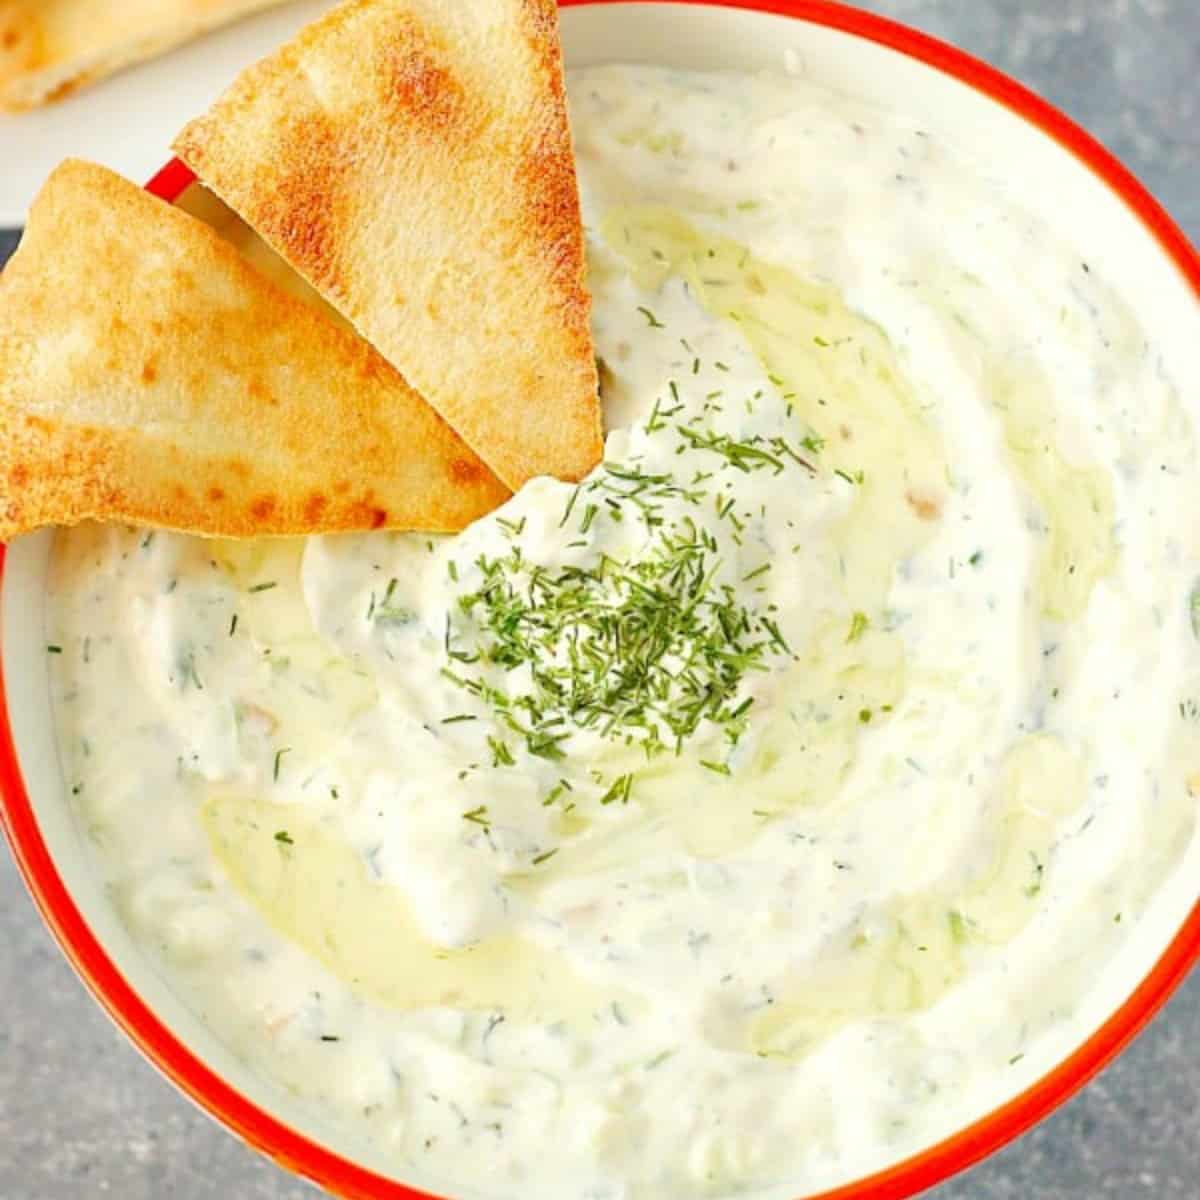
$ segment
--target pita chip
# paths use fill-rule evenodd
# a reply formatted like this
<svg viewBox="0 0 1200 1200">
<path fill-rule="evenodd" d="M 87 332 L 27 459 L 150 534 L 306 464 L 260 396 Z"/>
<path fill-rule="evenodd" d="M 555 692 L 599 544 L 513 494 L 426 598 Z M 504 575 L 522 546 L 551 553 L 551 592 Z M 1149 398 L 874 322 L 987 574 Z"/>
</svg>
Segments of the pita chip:
<svg viewBox="0 0 1200 1200">
<path fill-rule="evenodd" d="M 578 480 L 600 460 L 601 425 L 574 160 L 567 121 L 555 0 L 349 0 L 306 28 L 293 42 L 246 71 L 211 110 L 180 133 L 174 148 L 199 176 L 380 350 L 511 488 L 542 474 Z"/>
<path fill-rule="evenodd" d="M 455 531 L 505 500 L 508 493 L 477 457 L 376 351 L 267 281 L 207 226 L 99 166 L 70 160 L 55 171 L 33 204 L 23 241 L 0 278 L 0 539 L 44 525 L 99 519 L 167 527 L 211 535 L 295 534 L 379 528 Z"/>
<path fill-rule="evenodd" d="M 163 52 L 227 22 L 282 2 L 278 0 L 0 0 L 0 108 L 16 111 L 52 102 L 94 81 Z"/>
</svg>

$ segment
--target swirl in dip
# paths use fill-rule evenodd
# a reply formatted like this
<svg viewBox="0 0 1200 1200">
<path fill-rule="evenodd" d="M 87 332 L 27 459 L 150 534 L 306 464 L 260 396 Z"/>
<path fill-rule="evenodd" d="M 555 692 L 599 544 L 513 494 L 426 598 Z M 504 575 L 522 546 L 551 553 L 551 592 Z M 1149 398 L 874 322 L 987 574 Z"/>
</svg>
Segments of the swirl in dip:
<svg viewBox="0 0 1200 1200">
<path fill-rule="evenodd" d="M 129 529 L 80 528 L 57 539 L 48 634 L 61 752 L 77 811 L 122 917 L 181 995 L 254 1068 L 335 1115 L 404 1173 L 478 1195 L 666 1199 L 758 1188 L 783 1196 L 858 1175 L 947 1133 L 1036 1076 L 1078 1040 L 1096 987 L 1192 839 L 1200 756 L 1200 689 L 1190 596 L 1200 555 L 1194 433 L 1147 330 L 1089 264 L 1034 219 L 970 156 L 891 116 L 793 80 L 609 66 L 576 72 L 570 84 L 609 437 L 604 462 L 581 486 L 536 479 L 499 511 L 455 538 L 391 535 L 235 544 Z"/>
</svg>

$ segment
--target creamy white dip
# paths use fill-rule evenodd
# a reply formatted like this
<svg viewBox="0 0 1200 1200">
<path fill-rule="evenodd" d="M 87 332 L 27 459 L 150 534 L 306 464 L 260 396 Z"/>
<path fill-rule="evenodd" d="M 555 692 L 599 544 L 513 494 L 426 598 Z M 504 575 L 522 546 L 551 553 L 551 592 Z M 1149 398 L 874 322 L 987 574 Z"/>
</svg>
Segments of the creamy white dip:
<svg viewBox="0 0 1200 1200">
<path fill-rule="evenodd" d="M 58 538 L 48 631 L 64 771 L 121 915 L 186 1000 L 248 1063 L 356 1125 L 404 1171 L 490 1196 L 675 1198 L 765 1187 L 793 1193 L 860 1174 L 945 1134 L 1042 1071 L 1079 1037 L 1079 1008 L 1192 838 L 1200 744 L 1200 677 L 1191 598 L 1200 556 L 1194 434 L 1145 328 L 1106 283 L 968 158 L 902 120 L 792 80 L 607 66 L 569 81 L 607 413 L 606 461 L 581 487 L 537 479 L 499 512 L 453 539 L 387 535 L 237 545 L 127 529 L 83 528 Z"/>
</svg>

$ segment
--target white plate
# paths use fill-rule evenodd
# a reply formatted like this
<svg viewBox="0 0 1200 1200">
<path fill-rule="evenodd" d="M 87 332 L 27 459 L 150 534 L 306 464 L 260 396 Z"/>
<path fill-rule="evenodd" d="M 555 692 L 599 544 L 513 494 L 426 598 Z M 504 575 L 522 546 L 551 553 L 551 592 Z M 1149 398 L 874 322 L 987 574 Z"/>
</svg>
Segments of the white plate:
<svg viewBox="0 0 1200 1200">
<path fill-rule="evenodd" d="M 0 115 L 0 226 L 22 226 L 30 201 L 52 168 L 66 156 L 80 156 L 105 164 L 141 184 L 168 159 L 170 142 L 185 122 L 205 110 L 241 69 L 270 51 L 331 5 L 332 0 L 293 0 L 279 8 L 248 18 L 83 90 L 58 103 L 26 113 Z"/>
</svg>

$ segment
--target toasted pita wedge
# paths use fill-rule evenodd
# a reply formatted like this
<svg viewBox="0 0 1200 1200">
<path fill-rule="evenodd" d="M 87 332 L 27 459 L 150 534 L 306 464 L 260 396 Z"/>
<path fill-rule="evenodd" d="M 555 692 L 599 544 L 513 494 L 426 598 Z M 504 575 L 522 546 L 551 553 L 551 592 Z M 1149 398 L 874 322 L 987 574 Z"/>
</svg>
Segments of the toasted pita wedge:
<svg viewBox="0 0 1200 1200">
<path fill-rule="evenodd" d="M 237 18 L 282 2 L 278 0 L 0 0 L 0 109 L 21 110 L 52 102 L 98 79 L 160 53 Z"/>
<path fill-rule="evenodd" d="M 6 539 L 41 525 L 73 523 L 92 518 L 168 527 L 212 535 L 292 534 L 379 528 L 455 530 L 505 500 L 507 492 L 476 456 L 373 349 L 269 283 L 208 227 L 99 166 L 70 161 L 55 171 L 34 203 L 23 240 L 0 279 L 0 537 Z"/>
<path fill-rule="evenodd" d="M 290 45 L 246 71 L 207 114 L 187 127 L 174 144 L 178 154 L 403 373 L 508 485 L 515 488 L 539 473 L 578 480 L 596 464 L 602 451 L 597 378 L 590 333 L 580 212 L 564 96 L 555 0 L 350 0 L 308 27 Z"/>
</svg>

